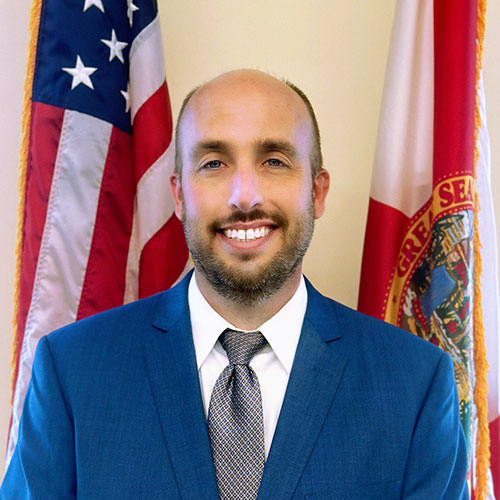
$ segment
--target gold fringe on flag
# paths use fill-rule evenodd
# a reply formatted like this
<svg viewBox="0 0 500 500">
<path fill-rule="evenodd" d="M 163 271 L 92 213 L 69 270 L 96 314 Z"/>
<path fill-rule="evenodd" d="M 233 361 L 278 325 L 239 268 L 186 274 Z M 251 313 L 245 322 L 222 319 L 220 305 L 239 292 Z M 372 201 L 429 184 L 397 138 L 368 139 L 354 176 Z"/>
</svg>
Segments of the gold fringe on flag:
<svg viewBox="0 0 500 500">
<path fill-rule="evenodd" d="M 474 365 L 475 373 L 474 402 L 477 410 L 478 422 L 475 457 L 476 461 L 476 472 L 475 499 L 480 500 L 486 500 L 488 493 L 488 473 L 490 466 L 490 437 L 489 433 L 487 399 L 488 391 L 487 374 L 489 369 L 486 352 L 482 306 L 482 295 L 481 286 L 482 268 L 481 245 L 479 232 L 478 213 L 480 209 L 479 198 L 476 185 L 474 191 L 474 295 L 473 318 Z M 478 141 L 478 136 L 481 125 L 479 91 L 479 84 L 481 75 L 483 46 L 485 29 L 486 0 L 478 0 L 476 63 L 475 120 L 474 143 L 474 175 L 477 180 L 477 165 L 479 156 Z"/>
<path fill-rule="evenodd" d="M 14 289 L 13 343 L 12 354 L 12 393 L 11 402 L 12 404 L 14 393 L 14 382 L 15 374 L 19 352 L 19 334 L 17 320 L 19 308 L 21 262 L 23 239 L 24 215 L 26 192 L 27 171 L 31 117 L 31 100 L 37 48 L 37 43 L 40 19 L 42 0 L 33 0 L 30 15 L 29 29 L 30 37 L 28 51 L 26 77 L 24 87 L 24 100 L 22 114 L 22 130 L 20 154 L 19 177 L 18 185 L 19 195 L 16 253 L 16 263 Z"/>
</svg>

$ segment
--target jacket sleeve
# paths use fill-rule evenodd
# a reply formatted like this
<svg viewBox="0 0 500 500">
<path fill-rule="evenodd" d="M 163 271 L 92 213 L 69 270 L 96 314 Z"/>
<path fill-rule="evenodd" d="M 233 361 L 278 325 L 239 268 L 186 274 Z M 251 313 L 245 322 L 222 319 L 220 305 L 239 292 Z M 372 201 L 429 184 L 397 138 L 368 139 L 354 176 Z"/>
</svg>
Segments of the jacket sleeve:
<svg viewBox="0 0 500 500">
<path fill-rule="evenodd" d="M 467 470 L 467 456 L 464 436 L 459 416 L 458 397 L 451 360 L 448 355 L 443 353 L 438 364 L 430 385 L 415 428 L 411 443 L 406 467 L 402 499 L 407 500 L 467 500 L 469 496 L 466 478 Z"/>
<path fill-rule="evenodd" d="M 32 376 L 25 400 L 20 425 L 18 442 L 0 490 L 0 500 L 68 500 L 76 498 L 76 483 L 74 437 L 72 421 L 61 391 L 47 336 L 40 340 L 37 348 L 32 371 Z"/>
</svg>

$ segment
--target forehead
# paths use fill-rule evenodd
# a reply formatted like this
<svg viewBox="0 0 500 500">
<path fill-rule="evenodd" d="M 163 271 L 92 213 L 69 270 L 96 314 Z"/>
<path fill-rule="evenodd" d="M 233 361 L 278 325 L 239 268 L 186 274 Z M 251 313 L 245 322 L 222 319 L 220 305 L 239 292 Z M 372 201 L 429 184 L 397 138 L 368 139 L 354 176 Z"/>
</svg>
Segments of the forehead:
<svg viewBox="0 0 500 500">
<path fill-rule="evenodd" d="M 307 109 L 299 95 L 285 84 L 267 75 L 250 73 L 249 75 L 225 75 L 208 83 L 193 95 L 183 115 L 181 126 L 181 144 L 183 156 L 193 148 L 197 142 L 207 140 L 224 141 L 238 147 L 259 141 L 271 140 L 291 142 L 299 152 L 308 158 L 312 141 L 312 123 Z"/>
</svg>

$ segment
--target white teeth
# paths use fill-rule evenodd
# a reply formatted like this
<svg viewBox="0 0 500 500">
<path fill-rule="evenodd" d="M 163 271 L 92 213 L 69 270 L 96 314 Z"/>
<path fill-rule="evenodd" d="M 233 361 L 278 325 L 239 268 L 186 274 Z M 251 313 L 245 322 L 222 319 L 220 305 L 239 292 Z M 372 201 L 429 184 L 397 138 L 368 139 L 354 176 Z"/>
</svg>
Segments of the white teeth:
<svg viewBox="0 0 500 500">
<path fill-rule="evenodd" d="M 251 241 L 266 236 L 272 230 L 268 227 L 262 227 L 260 228 L 244 230 L 242 229 L 237 230 L 233 229 L 228 229 L 224 230 L 225 236 L 231 239 L 234 239 L 238 241 Z"/>
</svg>

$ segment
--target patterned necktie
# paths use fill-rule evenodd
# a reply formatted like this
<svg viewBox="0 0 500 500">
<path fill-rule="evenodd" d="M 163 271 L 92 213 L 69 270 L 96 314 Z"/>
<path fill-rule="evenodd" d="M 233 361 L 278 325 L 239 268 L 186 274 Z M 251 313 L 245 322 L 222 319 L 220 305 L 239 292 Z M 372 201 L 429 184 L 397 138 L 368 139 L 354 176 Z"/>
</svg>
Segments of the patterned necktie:
<svg viewBox="0 0 500 500">
<path fill-rule="evenodd" d="M 211 396 L 208 419 L 208 430 L 219 491 L 221 500 L 256 500 L 264 467 L 265 459 L 264 433 L 261 394 L 257 375 L 248 364 L 254 355 L 264 347 L 266 341 L 260 332 L 240 332 L 227 329 L 221 335 L 219 339 L 228 356 L 229 363 L 217 379 Z"/>
</svg>

